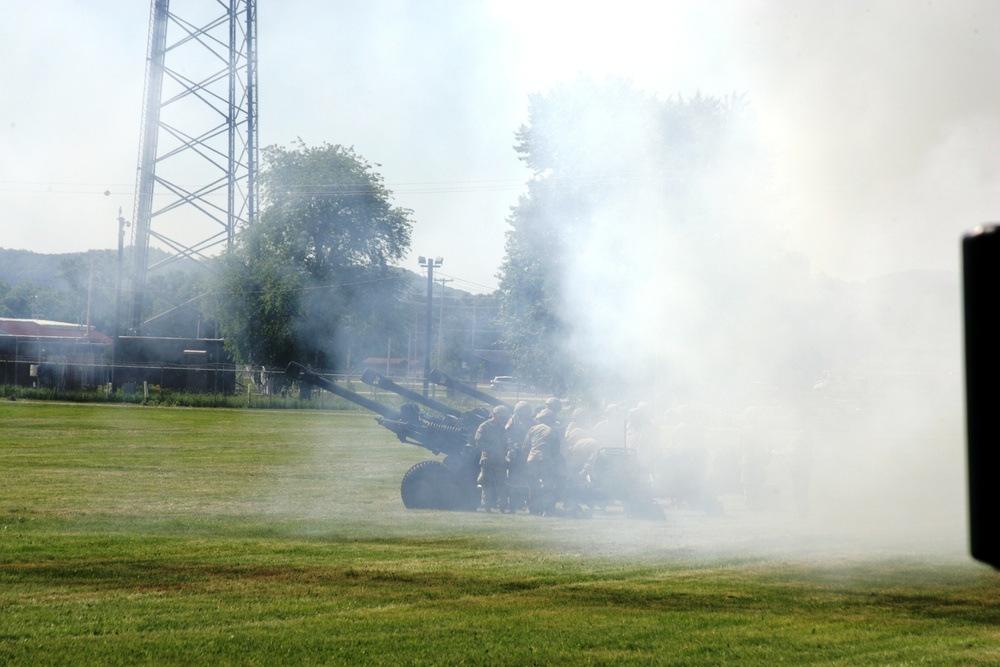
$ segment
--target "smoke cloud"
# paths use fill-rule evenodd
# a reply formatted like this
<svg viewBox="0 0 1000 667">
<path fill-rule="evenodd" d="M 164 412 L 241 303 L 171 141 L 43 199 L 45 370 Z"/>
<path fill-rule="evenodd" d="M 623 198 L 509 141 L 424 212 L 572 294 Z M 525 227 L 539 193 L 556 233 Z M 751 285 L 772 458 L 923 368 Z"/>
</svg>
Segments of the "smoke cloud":
<svg viewBox="0 0 1000 667">
<path fill-rule="evenodd" d="M 791 242 L 810 256 L 814 271 L 851 278 L 867 278 L 913 268 L 956 269 L 958 236 L 969 227 L 994 217 L 1000 191 L 1000 126 L 996 123 L 1000 100 L 991 65 L 1000 55 L 995 3 L 971 2 L 921 5 L 892 1 L 820 4 L 740 3 L 736 15 L 750 27 L 734 35 L 767 144 L 776 150 L 776 176 L 795 219 L 788 226 Z"/>
<path fill-rule="evenodd" d="M 565 317 L 575 325 L 570 346 L 579 359 L 597 365 L 605 377 L 617 374 L 645 383 L 647 395 L 627 399 L 652 401 L 658 413 L 662 445 L 669 449 L 672 428 L 695 413 L 706 430 L 711 466 L 747 469 L 747 453 L 740 438 L 750 413 L 757 414 L 766 438 L 764 500 L 743 526 L 719 542 L 727 543 L 749 526 L 758 534 L 809 536 L 826 549 L 885 551 L 891 553 L 962 552 L 965 538 L 959 289 L 955 271 L 891 271 L 898 266 L 927 266 L 928 257 L 956 252 L 958 233 L 948 240 L 949 250 L 929 251 L 924 238 L 879 244 L 878 231 L 859 228 L 858 255 L 892 255 L 865 269 L 886 272 L 864 280 L 835 280 L 816 273 L 809 256 L 794 251 L 791 230 L 812 223 L 796 217 L 795 197 L 780 190 L 781 180 L 765 141 L 730 143 L 711 168 L 687 172 L 679 194 L 670 188 L 625 187 L 573 236 L 564 285 L 568 286 Z M 911 204 L 893 199 L 940 169 L 932 160 L 957 150 L 951 134 L 913 172 L 909 187 L 890 177 L 884 192 L 867 185 L 860 201 L 835 200 L 828 217 L 836 214 L 877 221 L 891 209 L 911 211 Z M 731 509 L 746 513 L 746 483 L 721 496 Z M 915 221 L 940 230 L 941 222 L 922 212 Z M 802 436 L 810 443 L 804 465 L 798 443 Z M 621 133 L 644 132 L 642 123 L 618 128 Z M 656 173 L 655 165 L 636 165 L 636 172 Z M 834 261 L 838 249 L 833 247 L 819 261 Z M 764 136 L 757 126 L 747 128 L 760 141 Z M 842 225 L 857 226 L 857 220 L 845 217 Z M 795 497 L 805 487 L 805 504 Z"/>
</svg>

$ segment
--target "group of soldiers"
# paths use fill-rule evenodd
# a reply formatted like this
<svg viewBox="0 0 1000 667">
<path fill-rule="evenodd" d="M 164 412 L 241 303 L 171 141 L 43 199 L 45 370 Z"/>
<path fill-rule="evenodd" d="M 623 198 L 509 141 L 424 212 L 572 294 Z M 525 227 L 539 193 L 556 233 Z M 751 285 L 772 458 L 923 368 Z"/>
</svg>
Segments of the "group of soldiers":
<svg viewBox="0 0 1000 667">
<path fill-rule="evenodd" d="M 617 490 L 631 486 L 648 488 L 648 496 L 664 500 L 670 506 L 698 510 L 714 515 L 724 512 L 718 496 L 725 493 L 743 492 L 749 510 L 768 509 L 774 498 L 768 483 L 772 438 L 762 422 L 761 410 L 747 409 L 737 438 L 727 446 L 715 446 L 711 462 L 705 427 L 697 409 L 675 408 L 655 416 L 652 407 L 643 401 L 630 408 L 612 403 L 599 415 L 578 407 L 562 422 L 563 403 L 552 397 L 536 412 L 526 401 L 517 402 L 513 411 L 502 405 L 493 408 L 492 416 L 478 427 L 473 443 L 481 450 L 478 483 L 481 489 L 481 507 L 488 512 L 513 512 L 524 509 L 533 514 L 545 515 L 565 509 L 581 501 L 580 488 L 590 489 L 602 450 L 626 451 L 635 469 L 625 481 L 619 474 Z M 809 472 L 812 467 L 812 448 L 805 431 L 796 436 L 791 449 L 792 492 L 797 511 L 808 514 Z M 639 495 L 629 496 L 634 503 Z"/>
<path fill-rule="evenodd" d="M 526 401 L 517 402 L 513 411 L 502 405 L 494 407 L 491 418 L 479 425 L 473 442 L 481 451 L 478 484 L 481 489 L 482 508 L 487 511 L 514 512 L 525 507 L 532 514 L 547 515 L 556 511 L 557 504 L 562 503 L 564 509 L 573 502 L 572 491 L 575 483 L 589 478 L 599 450 L 603 447 L 635 449 L 638 454 L 650 449 L 653 437 L 647 414 L 648 406 L 641 404 L 631 411 L 614 404 L 608 407 L 602 420 L 596 422 L 582 409 L 575 409 L 565 425 L 560 419 L 563 406 L 559 399 L 550 397 L 536 413 Z"/>
<path fill-rule="evenodd" d="M 487 511 L 513 512 L 525 507 L 533 514 L 551 513 L 556 503 L 565 473 L 565 460 L 563 456 L 563 438 L 558 417 L 562 405 L 558 398 L 550 398 L 545 401 L 545 405 L 536 413 L 528 402 L 519 401 L 512 411 L 502 404 L 494 408 L 491 417 L 480 425 L 475 435 L 474 443 L 481 451 L 478 484 L 482 490 L 482 507 Z"/>
<path fill-rule="evenodd" d="M 560 420 L 563 405 L 559 399 L 551 398 L 536 413 L 526 401 L 518 402 L 513 411 L 502 405 L 494 408 L 491 418 L 482 423 L 475 434 L 474 444 L 481 450 L 478 484 L 481 489 L 481 506 L 488 512 L 514 512 L 525 507 L 530 513 L 543 515 L 556 512 L 559 502 L 564 510 L 578 501 L 576 491 L 594 479 L 595 466 L 600 464 L 599 452 L 603 449 L 629 450 L 631 468 L 624 474 L 618 469 L 616 483 L 634 501 L 642 491 L 637 486 L 648 487 L 650 498 L 654 489 L 674 503 L 704 509 L 716 509 L 706 488 L 707 456 L 702 430 L 691 422 L 667 424 L 655 419 L 650 405 L 642 401 L 630 408 L 617 404 L 608 405 L 601 415 L 577 407 L 564 423 Z"/>
</svg>

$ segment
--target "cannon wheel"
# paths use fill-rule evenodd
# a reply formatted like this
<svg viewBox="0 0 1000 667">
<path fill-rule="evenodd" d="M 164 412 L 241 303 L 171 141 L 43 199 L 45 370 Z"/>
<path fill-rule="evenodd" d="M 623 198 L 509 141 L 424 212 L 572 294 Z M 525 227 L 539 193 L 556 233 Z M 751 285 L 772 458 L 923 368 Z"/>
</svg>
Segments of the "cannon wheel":
<svg viewBox="0 0 1000 667">
<path fill-rule="evenodd" d="M 408 470 L 401 481 L 400 490 L 402 500 L 405 507 L 409 509 L 445 509 L 442 505 L 444 500 L 442 490 L 450 484 L 450 474 L 441 462 L 434 460 L 426 460 L 416 464 Z"/>
<path fill-rule="evenodd" d="M 400 487 L 401 498 L 405 507 L 409 509 L 419 509 L 475 511 L 479 504 L 479 495 L 476 487 L 461 483 L 460 476 L 448 469 L 440 460 L 426 460 L 413 465 L 403 477 Z"/>
</svg>

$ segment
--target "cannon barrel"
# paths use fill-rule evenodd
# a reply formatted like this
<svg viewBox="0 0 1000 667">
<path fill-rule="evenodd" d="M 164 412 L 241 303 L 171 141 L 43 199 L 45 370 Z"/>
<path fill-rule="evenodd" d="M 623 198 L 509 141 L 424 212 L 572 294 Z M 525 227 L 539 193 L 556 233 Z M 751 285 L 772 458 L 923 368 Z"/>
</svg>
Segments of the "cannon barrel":
<svg viewBox="0 0 1000 667">
<path fill-rule="evenodd" d="M 513 411 L 514 405 L 487 393 L 483 392 L 449 376 L 441 371 L 435 369 L 429 374 L 428 378 L 431 382 L 459 392 L 493 406 L 502 405 Z"/>
<path fill-rule="evenodd" d="M 371 369 L 366 369 L 361 377 L 361 381 L 367 385 L 390 391 L 438 412 L 459 419 L 463 419 L 463 413 L 459 410 L 400 385 Z"/>
<path fill-rule="evenodd" d="M 371 369 L 367 369 L 362 376 L 362 381 L 371 386 L 394 392 L 403 397 L 423 405 L 444 415 L 446 423 L 458 426 L 467 431 L 470 438 L 475 434 L 476 430 L 481 423 L 490 417 L 489 412 L 479 408 L 469 411 L 461 411 L 441 402 L 401 386 Z"/>
<path fill-rule="evenodd" d="M 468 425 L 457 420 L 424 418 L 416 405 L 407 404 L 399 411 L 340 386 L 310 371 L 300 364 L 292 361 L 286 369 L 286 375 L 293 380 L 298 380 L 326 390 L 373 412 L 381 416 L 375 419 L 380 425 L 394 433 L 401 442 L 420 446 L 437 454 L 442 452 L 452 454 L 465 449 L 470 435 Z"/>
<path fill-rule="evenodd" d="M 300 364 L 295 362 L 290 362 L 286 370 L 286 376 L 294 380 L 302 381 L 313 386 L 319 387 L 369 410 L 387 419 L 395 421 L 402 421 L 403 417 L 400 412 L 390 407 L 386 406 L 339 385 L 310 371 Z"/>
</svg>

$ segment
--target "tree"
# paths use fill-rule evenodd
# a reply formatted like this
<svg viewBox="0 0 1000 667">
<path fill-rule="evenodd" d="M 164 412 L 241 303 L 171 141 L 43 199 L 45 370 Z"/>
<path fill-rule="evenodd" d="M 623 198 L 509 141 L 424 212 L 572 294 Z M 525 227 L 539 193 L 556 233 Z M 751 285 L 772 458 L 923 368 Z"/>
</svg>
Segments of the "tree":
<svg viewBox="0 0 1000 667">
<path fill-rule="evenodd" d="M 580 79 L 531 98 L 528 121 L 517 133 L 516 151 L 532 172 L 527 191 L 508 218 L 506 253 L 499 275 L 504 338 L 522 377 L 557 391 L 571 389 L 583 392 L 598 384 L 603 392 L 652 391 L 660 386 L 700 383 L 707 375 L 724 376 L 732 360 L 711 354 L 720 330 L 732 330 L 755 284 L 749 277 L 781 247 L 760 203 L 765 170 L 748 124 L 742 96 L 656 99 L 623 80 Z"/>
<path fill-rule="evenodd" d="M 292 148 L 272 146 L 262 151 L 266 168 L 261 176 L 264 206 L 255 226 L 241 231 L 233 248 L 221 258 L 215 305 L 228 348 L 240 362 L 281 366 L 294 359 L 325 368 L 348 368 L 361 356 L 382 348 L 396 325 L 395 311 L 404 282 L 401 271 L 390 266 L 408 252 L 411 231 L 410 210 L 391 206 L 391 194 L 372 165 L 348 147 L 327 144 L 308 148 L 301 140 Z"/>
<path fill-rule="evenodd" d="M 217 337 L 215 317 L 215 312 L 203 309 L 202 301 L 212 289 L 211 281 L 207 272 L 197 264 L 185 270 L 159 271 L 148 277 L 144 293 L 146 304 L 143 312 L 152 314 L 150 318 L 143 322 L 142 335 L 172 337 Z"/>
<path fill-rule="evenodd" d="M 0 282 L 0 316 L 21 319 L 41 319 L 65 321 L 73 323 L 84 323 L 78 311 L 69 304 L 71 296 L 68 292 L 28 282 L 9 285 Z"/>
</svg>

